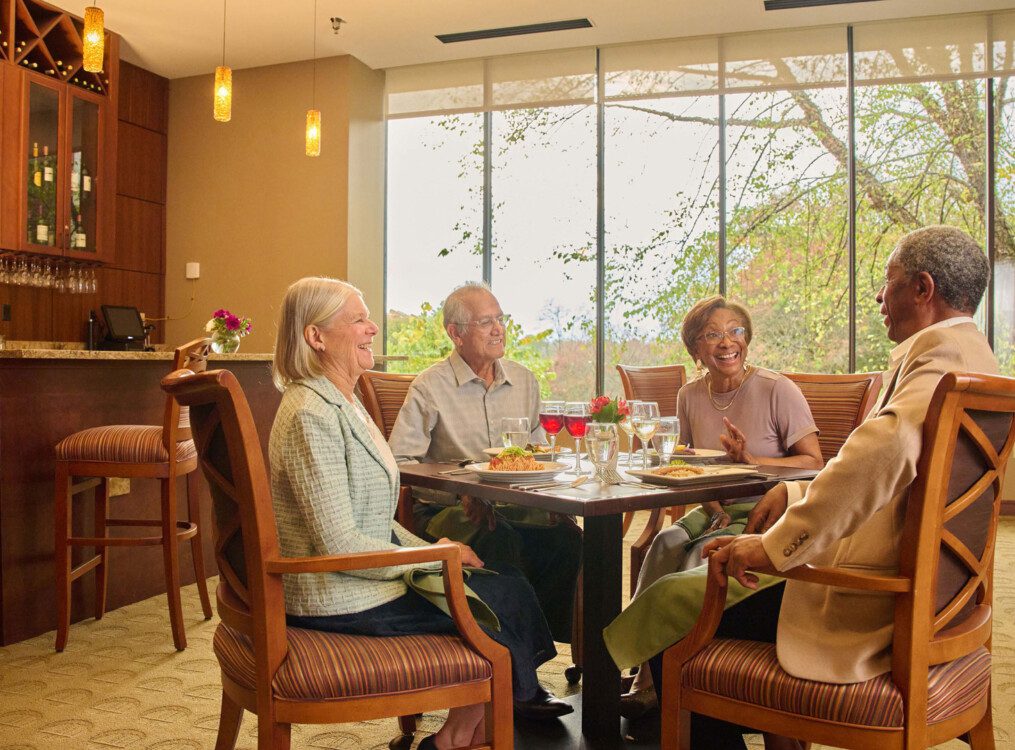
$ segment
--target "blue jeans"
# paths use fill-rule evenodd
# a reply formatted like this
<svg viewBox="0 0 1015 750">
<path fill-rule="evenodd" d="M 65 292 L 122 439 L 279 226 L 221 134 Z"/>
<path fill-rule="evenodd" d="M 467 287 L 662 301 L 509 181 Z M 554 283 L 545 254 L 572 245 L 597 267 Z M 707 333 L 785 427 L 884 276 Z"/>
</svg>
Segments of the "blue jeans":
<svg viewBox="0 0 1015 750">
<path fill-rule="evenodd" d="M 507 648 L 511 656 L 513 695 L 515 700 L 530 700 L 536 696 L 538 687 L 536 668 L 554 657 L 556 649 L 532 587 L 519 571 L 508 566 L 491 564 L 486 569 L 498 571 L 499 575 L 473 575 L 467 584 L 496 614 L 501 626 L 500 632 L 482 628 L 493 640 Z M 386 637 L 408 635 L 448 633 L 453 634 L 458 632 L 451 618 L 423 597 L 410 590 L 406 594 L 386 604 L 357 613 L 325 616 L 306 616 L 286 615 L 289 626 L 346 634 Z"/>
</svg>

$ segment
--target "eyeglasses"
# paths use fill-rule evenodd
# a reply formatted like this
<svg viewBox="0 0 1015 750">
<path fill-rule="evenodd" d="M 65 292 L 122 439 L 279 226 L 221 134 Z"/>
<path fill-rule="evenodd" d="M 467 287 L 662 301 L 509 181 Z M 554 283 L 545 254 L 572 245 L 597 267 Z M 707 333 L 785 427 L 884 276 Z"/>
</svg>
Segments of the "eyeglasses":
<svg viewBox="0 0 1015 750">
<path fill-rule="evenodd" d="M 498 316 L 490 316 L 468 322 L 473 325 L 484 331 L 487 331 L 491 329 L 495 323 L 500 327 L 506 327 L 510 320 L 510 315 L 506 314 L 502 314 Z"/>
<path fill-rule="evenodd" d="M 742 326 L 738 326 L 722 331 L 712 331 L 705 333 L 698 337 L 698 340 L 702 340 L 712 345 L 720 344 L 726 336 L 732 341 L 740 341 L 745 338 L 746 328 Z"/>
</svg>

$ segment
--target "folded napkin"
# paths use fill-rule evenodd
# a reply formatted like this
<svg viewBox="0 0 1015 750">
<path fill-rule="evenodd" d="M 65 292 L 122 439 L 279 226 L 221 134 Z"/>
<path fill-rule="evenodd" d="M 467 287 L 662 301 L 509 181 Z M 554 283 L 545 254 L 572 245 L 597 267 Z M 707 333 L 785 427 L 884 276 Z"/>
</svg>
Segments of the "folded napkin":
<svg viewBox="0 0 1015 750">
<path fill-rule="evenodd" d="M 450 610 L 444 589 L 443 572 L 422 568 L 414 568 L 404 574 L 403 579 L 407 586 L 450 616 Z M 466 601 L 475 620 L 486 629 L 499 632 L 501 628 L 498 617 L 490 608 L 469 586 L 464 585 Z M 463 577 L 466 581 L 471 575 L 497 575 L 496 571 L 474 568 L 463 568 Z"/>
<path fill-rule="evenodd" d="M 445 537 L 471 546 L 481 530 L 470 520 L 461 506 L 457 505 L 442 510 L 430 520 L 425 531 L 436 540 Z M 557 521 L 555 514 L 541 509 L 508 504 L 496 503 L 494 509 L 496 518 L 517 527 L 547 527 L 556 525 Z"/>
</svg>

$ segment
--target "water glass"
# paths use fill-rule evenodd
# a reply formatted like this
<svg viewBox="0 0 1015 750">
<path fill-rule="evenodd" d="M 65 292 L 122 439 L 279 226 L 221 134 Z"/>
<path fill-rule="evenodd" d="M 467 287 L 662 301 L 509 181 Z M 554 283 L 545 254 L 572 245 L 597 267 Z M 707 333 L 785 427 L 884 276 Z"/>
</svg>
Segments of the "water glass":
<svg viewBox="0 0 1015 750">
<path fill-rule="evenodd" d="M 634 437 L 635 433 L 634 426 L 631 416 L 633 405 L 643 403 L 638 400 L 630 400 L 626 402 L 628 407 L 628 414 L 623 417 L 619 423 L 619 427 L 627 435 L 629 448 L 628 453 L 627 464 L 630 468 L 633 464 Z"/>
<path fill-rule="evenodd" d="M 659 419 L 653 440 L 655 446 L 660 457 L 660 465 L 667 465 L 676 449 L 679 439 L 679 419 L 676 417 L 663 417 Z"/>
<path fill-rule="evenodd" d="M 551 446 L 551 462 L 555 461 L 556 442 L 557 436 L 564 427 L 564 415 L 565 401 L 544 401 L 541 405 L 539 417 L 540 424 L 547 436 Z"/>
<path fill-rule="evenodd" d="M 595 468 L 595 476 L 600 483 L 607 484 L 608 481 L 604 473 L 605 469 L 612 468 L 616 460 L 619 445 L 617 425 L 613 423 L 604 423 L 590 422 L 587 427 L 585 439 L 590 458 Z"/>
<path fill-rule="evenodd" d="M 527 444 L 530 433 L 530 425 L 528 417 L 519 417 L 515 418 L 502 418 L 501 423 L 501 436 L 503 447 L 508 448 L 516 447 L 524 449 Z"/>
<path fill-rule="evenodd" d="M 581 440 L 585 436 L 590 418 L 590 406 L 588 402 L 566 402 L 564 416 L 564 426 L 568 433 L 575 441 L 576 460 L 574 469 L 576 476 L 584 474 L 581 464 Z"/>
<path fill-rule="evenodd" d="M 659 410 L 657 402 L 641 402 L 632 407 L 632 420 L 635 432 L 642 444 L 642 470 L 648 470 L 648 445 L 655 433 L 659 422 Z"/>
</svg>

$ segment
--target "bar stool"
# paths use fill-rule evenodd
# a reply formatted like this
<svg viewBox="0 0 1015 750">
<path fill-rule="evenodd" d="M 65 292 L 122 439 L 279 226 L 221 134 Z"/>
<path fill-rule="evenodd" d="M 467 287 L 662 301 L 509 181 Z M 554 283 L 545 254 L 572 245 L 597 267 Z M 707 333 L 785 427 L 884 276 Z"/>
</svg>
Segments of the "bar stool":
<svg viewBox="0 0 1015 750">
<path fill-rule="evenodd" d="M 189 409 L 181 408 L 170 395 L 166 400 L 163 426 L 115 425 L 86 429 L 66 437 L 56 447 L 55 504 L 55 548 L 57 623 L 56 651 L 61 652 L 67 644 L 70 622 L 71 584 L 90 571 L 95 571 L 95 617 L 100 620 L 105 611 L 108 574 L 108 547 L 113 546 L 162 545 L 167 593 L 174 644 L 178 651 L 186 648 L 186 640 L 180 596 L 179 542 L 189 539 L 199 593 L 205 620 L 213 616 L 207 588 L 198 518 L 197 458 L 189 423 Z M 161 517 L 157 519 L 108 519 L 108 484 L 111 477 L 158 478 L 161 484 Z M 72 531 L 72 507 L 74 495 L 95 487 L 93 537 L 75 537 Z M 205 371 L 210 339 L 202 338 L 190 342 L 175 350 L 173 371 L 185 368 L 197 372 Z M 176 479 L 186 474 L 189 521 L 177 521 Z M 161 533 L 153 536 L 108 536 L 107 527 L 157 527 Z M 96 555 L 72 568 L 72 547 L 95 547 Z"/>
</svg>

